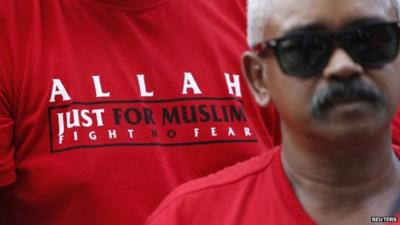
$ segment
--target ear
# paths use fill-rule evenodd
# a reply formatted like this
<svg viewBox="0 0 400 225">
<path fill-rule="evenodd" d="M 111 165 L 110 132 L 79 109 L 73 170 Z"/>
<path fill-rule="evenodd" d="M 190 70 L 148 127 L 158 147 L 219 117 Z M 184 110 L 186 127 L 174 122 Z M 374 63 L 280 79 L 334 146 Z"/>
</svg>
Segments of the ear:
<svg viewBox="0 0 400 225">
<path fill-rule="evenodd" d="M 266 68 L 264 64 L 260 58 L 254 53 L 250 51 L 246 51 L 242 56 L 242 69 L 246 79 L 249 87 L 257 103 L 261 106 L 267 106 L 270 101 L 270 95 L 267 84 L 266 79 L 267 74 L 266 72 Z"/>
</svg>

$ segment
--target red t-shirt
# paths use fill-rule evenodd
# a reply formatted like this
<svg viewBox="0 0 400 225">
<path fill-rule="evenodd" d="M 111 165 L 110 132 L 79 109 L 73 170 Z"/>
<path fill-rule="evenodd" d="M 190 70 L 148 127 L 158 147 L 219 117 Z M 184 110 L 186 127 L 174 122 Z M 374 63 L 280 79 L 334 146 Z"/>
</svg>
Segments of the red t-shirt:
<svg viewBox="0 0 400 225">
<path fill-rule="evenodd" d="M 298 200 L 282 167 L 280 146 L 273 150 L 262 155 L 251 159 L 204 178 L 197 179 L 181 186 L 176 189 L 168 196 L 147 221 L 146 225 L 254 225 L 317 225 L 307 214 Z M 400 156 L 400 149 L 396 149 L 396 153 Z"/>
<path fill-rule="evenodd" d="M 193 0 L 80 0 L 2 0 L 0 10 L 0 225 L 28 224 L 33 225 L 127 224 L 141 225 L 171 189 L 183 182 L 211 173 L 264 152 L 272 142 L 262 121 L 258 108 L 252 99 L 241 75 L 240 56 L 247 47 L 245 32 L 245 0 L 197 1 Z"/>
</svg>

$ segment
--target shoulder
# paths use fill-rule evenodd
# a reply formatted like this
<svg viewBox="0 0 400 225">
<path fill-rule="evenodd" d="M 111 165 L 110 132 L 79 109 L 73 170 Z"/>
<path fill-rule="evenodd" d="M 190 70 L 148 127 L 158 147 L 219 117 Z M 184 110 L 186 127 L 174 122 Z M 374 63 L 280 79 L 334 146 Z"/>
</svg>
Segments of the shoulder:
<svg viewBox="0 0 400 225">
<path fill-rule="evenodd" d="M 261 173 L 269 168 L 273 159 L 277 156 L 280 151 L 280 147 L 275 147 L 261 155 L 252 158 L 246 161 L 238 163 L 234 166 L 228 167 L 214 174 L 188 182 L 180 186 L 170 193 L 151 216 L 149 217 L 148 222 L 152 221 L 154 218 L 159 217 L 160 214 L 171 214 L 170 210 L 176 210 L 184 205 L 190 205 L 195 204 L 201 201 L 203 203 L 211 200 L 216 202 L 224 198 L 230 198 L 228 194 L 255 178 Z M 221 192 L 226 196 L 220 196 Z M 217 200 L 216 201 L 215 197 L 222 198 Z"/>
<path fill-rule="evenodd" d="M 232 166 L 226 168 L 218 172 L 212 174 L 205 177 L 193 180 L 182 185 L 175 189 L 175 191 L 166 200 L 171 201 L 182 196 L 189 194 L 197 193 L 218 188 L 222 188 L 225 186 L 233 184 L 242 182 L 247 179 L 251 178 L 261 172 L 269 166 L 272 160 L 279 150 L 279 147 L 276 147 L 260 155 L 252 158 L 243 162 L 240 162 Z"/>
</svg>

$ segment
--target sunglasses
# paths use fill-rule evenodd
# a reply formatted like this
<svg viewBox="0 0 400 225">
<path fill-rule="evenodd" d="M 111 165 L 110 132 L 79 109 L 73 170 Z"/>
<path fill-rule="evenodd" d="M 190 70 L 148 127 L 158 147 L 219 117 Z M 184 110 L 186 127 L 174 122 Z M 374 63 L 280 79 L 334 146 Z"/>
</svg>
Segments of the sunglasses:
<svg viewBox="0 0 400 225">
<path fill-rule="evenodd" d="M 351 58 L 357 63 L 364 67 L 380 67 L 396 58 L 398 53 L 399 45 L 399 22 L 375 22 L 366 24 L 349 27 L 337 32 L 331 32 L 318 30 L 308 31 L 300 31 L 280 38 L 269 40 L 254 46 L 253 49 L 260 57 L 265 57 L 268 53 L 269 48 L 273 50 L 278 61 L 282 71 L 289 75 L 301 78 L 313 76 L 320 74 L 326 66 L 329 61 L 334 49 L 338 46 L 342 47 Z"/>
</svg>

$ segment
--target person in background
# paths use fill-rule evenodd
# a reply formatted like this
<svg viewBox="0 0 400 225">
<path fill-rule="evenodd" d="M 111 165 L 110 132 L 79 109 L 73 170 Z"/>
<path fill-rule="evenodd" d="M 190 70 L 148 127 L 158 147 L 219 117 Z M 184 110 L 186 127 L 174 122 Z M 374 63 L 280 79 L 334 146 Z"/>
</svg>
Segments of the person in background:
<svg viewBox="0 0 400 225">
<path fill-rule="evenodd" d="M 2 0 L 0 8 L 0 225 L 20 224 L 39 225 L 111 225 L 141 225 L 169 191 L 181 183 L 213 172 L 266 151 L 273 143 L 264 124 L 241 74 L 239 55 L 247 49 L 245 30 L 245 1 L 235 0 L 202 1 L 186 0 Z M 274 110 L 269 110 L 272 125 L 274 121 Z"/>
<path fill-rule="evenodd" d="M 391 122 L 400 103 L 400 60 L 398 56 L 400 36 L 398 2 L 391 0 L 249 0 L 248 40 L 253 50 L 245 53 L 242 60 L 244 71 L 255 98 L 260 105 L 265 105 L 270 101 L 274 102 L 281 118 L 282 145 L 259 156 L 203 178 L 192 181 L 179 187 L 169 195 L 147 221 L 145 225 L 273 225 L 337 225 L 400 224 L 398 211 L 393 211 L 400 192 L 400 148 L 392 144 Z"/>
</svg>

